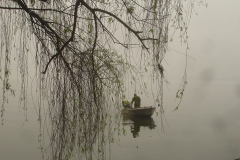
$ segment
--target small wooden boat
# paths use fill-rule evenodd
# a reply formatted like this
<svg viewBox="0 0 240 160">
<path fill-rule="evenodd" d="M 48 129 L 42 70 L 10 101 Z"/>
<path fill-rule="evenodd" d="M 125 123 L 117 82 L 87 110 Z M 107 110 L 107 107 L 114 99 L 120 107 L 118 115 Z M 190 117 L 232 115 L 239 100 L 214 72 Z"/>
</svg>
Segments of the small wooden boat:
<svg viewBox="0 0 240 160">
<path fill-rule="evenodd" d="M 130 116 L 143 117 L 151 117 L 153 114 L 155 110 L 155 107 L 149 106 L 148 107 L 132 108 L 126 108 L 122 110 L 122 114 L 126 116 Z"/>
</svg>

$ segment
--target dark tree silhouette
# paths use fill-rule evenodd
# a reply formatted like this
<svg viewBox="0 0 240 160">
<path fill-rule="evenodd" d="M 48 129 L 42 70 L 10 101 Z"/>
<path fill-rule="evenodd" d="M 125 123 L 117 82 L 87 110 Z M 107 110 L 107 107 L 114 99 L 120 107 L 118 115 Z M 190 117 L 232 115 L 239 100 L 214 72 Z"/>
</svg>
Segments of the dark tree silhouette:
<svg viewBox="0 0 240 160">
<path fill-rule="evenodd" d="M 152 80 L 157 82 L 157 93 L 156 102 L 160 104 L 160 113 L 164 112 L 162 103 L 164 75 L 163 59 L 168 49 L 168 42 L 172 39 L 174 31 L 179 30 L 182 42 L 187 44 L 187 29 L 195 2 L 202 5 L 203 1 L 187 0 L 152 0 L 148 1 L 120 0 L 68 0 L 64 1 L 58 0 L 0 0 L 1 61 L 0 70 L 3 89 L 3 103 L 1 109 L 1 116 L 3 121 L 4 105 L 7 100 L 7 94 L 15 94 L 9 81 L 10 75 L 11 55 L 16 54 L 19 62 L 18 67 L 21 79 L 21 94 L 20 99 L 23 109 L 27 109 L 28 65 L 28 55 L 35 57 L 37 88 L 39 95 L 39 120 L 42 128 L 46 127 L 44 121 L 43 106 L 47 103 L 51 131 L 49 131 L 51 147 L 42 148 L 43 154 L 51 152 L 49 159 L 69 159 L 73 156 L 84 154 L 87 159 L 92 159 L 96 148 L 98 154 L 97 159 L 104 159 L 105 129 L 109 127 L 108 138 L 113 136 L 112 131 L 118 127 L 113 121 L 120 119 L 119 114 L 115 117 L 115 109 L 119 112 L 122 100 L 125 96 L 124 73 L 130 73 L 134 83 L 144 87 L 141 77 L 147 70 L 151 69 Z M 181 100 L 186 83 L 186 69 L 183 77 L 182 86 L 176 94 Z M 139 62 L 133 65 L 132 57 L 139 57 Z M 92 146 L 97 139 L 99 143 L 96 147 Z M 43 145 L 43 137 L 39 136 Z M 44 128 L 40 131 L 45 133 Z"/>
</svg>

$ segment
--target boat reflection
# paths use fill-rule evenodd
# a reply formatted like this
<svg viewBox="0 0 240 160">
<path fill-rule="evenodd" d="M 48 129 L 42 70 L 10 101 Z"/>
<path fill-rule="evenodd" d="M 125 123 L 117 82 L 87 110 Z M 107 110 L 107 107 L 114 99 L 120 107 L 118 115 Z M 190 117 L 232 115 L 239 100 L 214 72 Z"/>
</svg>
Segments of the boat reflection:
<svg viewBox="0 0 240 160">
<path fill-rule="evenodd" d="M 153 118 L 149 117 L 148 118 L 144 117 L 123 117 L 123 126 L 130 126 L 130 129 L 133 136 L 133 138 L 135 138 L 139 137 L 140 127 L 146 127 L 150 129 L 150 130 L 155 129 L 156 126 L 154 121 Z"/>
</svg>

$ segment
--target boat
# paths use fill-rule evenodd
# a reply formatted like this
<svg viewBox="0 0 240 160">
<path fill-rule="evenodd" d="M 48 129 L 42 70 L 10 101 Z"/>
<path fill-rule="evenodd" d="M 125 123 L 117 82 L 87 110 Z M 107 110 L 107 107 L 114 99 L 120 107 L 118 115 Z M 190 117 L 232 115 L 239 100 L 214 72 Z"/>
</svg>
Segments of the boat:
<svg viewBox="0 0 240 160">
<path fill-rule="evenodd" d="M 140 117 L 151 117 L 153 114 L 155 110 L 155 107 L 149 106 L 144 106 L 146 107 L 134 108 L 126 108 L 122 110 L 122 114 L 125 116 L 129 116 Z"/>
</svg>

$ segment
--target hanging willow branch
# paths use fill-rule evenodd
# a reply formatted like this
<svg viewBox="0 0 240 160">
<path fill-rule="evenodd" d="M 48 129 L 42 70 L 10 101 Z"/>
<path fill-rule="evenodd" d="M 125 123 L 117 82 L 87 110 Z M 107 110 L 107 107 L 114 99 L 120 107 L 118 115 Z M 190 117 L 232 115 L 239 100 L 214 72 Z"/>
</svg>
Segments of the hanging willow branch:
<svg viewBox="0 0 240 160">
<path fill-rule="evenodd" d="M 184 3 L 180 0 L 152 0 L 148 1 L 106 0 L 101 1 L 89 0 L 69 0 L 68 2 L 57 0 L 0 0 L 0 14 L 1 48 L 0 70 L 3 89 L 3 104 L 1 108 L 1 116 L 3 120 L 4 106 L 9 92 L 13 93 L 10 83 L 10 76 L 11 52 L 19 55 L 32 55 L 35 59 L 37 86 L 39 93 L 39 119 L 42 133 L 47 124 L 51 126 L 49 133 L 51 147 L 45 148 L 43 144 L 42 152 L 50 159 L 69 159 L 73 156 L 85 155 L 86 159 L 92 159 L 96 151 L 99 159 L 104 159 L 105 131 L 108 125 L 110 130 L 116 130 L 114 121 L 120 120 L 119 115 L 121 101 L 125 97 L 123 80 L 125 73 L 132 73 L 134 82 L 142 82 L 143 68 L 152 68 L 152 80 L 158 82 L 156 89 L 158 93 L 155 98 L 160 105 L 160 112 L 163 113 L 163 93 L 164 69 L 162 61 L 168 49 L 168 43 L 173 36 L 169 33 L 171 26 L 173 32 L 179 30 L 181 39 L 187 44 L 187 29 L 195 0 L 189 0 Z M 23 101 L 27 102 L 27 70 L 29 66 L 23 56 L 19 60 L 23 84 L 21 92 Z M 44 123 L 42 116 L 44 103 L 47 103 L 50 124 Z M 133 64 L 132 57 L 141 57 L 138 64 Z M 109 131 L 107 136 L 112 137 L 113 132 Z M 182 90 L 183 91 L 186 83 L 183 83 Z M 40 135 L 40 141 L 45 140 Z M 98 140 L 98 146 L 93 145 Z M 124 47 L 124 52 L 120 50 Z M 106 124 L 107 120 L 110 124 Z"/>
</svg>

